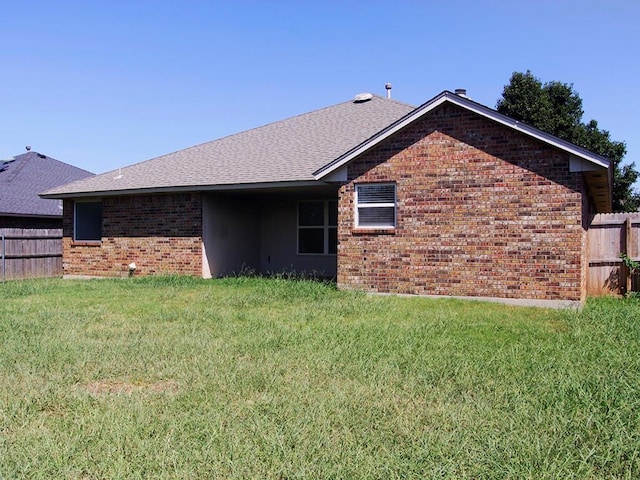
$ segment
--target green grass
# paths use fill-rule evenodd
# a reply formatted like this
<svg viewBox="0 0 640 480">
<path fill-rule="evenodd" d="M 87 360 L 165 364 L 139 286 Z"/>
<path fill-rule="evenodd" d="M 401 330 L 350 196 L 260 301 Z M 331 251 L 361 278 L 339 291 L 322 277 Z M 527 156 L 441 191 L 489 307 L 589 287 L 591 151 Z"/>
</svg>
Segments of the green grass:
<svg viewBox="0 0 640 480">
<path fill-rule="evenodd" d="M 579 312 L 516 307 L 467 301 L 369 296 L 336 290 L 331 285 L 299 280 L 242 278 L 210 281 L 172 277 L 124 280 L 8 282 L 0 287 L 0 478 L 58 479 L 139 478 L 407 479 L 416 478 L 640 478 L 640 301 L 605 298 L 591 301 Z"/>
</svg>

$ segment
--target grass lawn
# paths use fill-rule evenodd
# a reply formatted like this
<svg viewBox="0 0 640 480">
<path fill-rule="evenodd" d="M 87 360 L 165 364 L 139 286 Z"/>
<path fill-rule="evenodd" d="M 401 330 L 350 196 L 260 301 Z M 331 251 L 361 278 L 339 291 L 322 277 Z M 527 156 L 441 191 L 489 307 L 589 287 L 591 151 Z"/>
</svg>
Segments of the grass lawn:
<svg viewBox="0 0 640 480">
<path fill-rule="evenodd" d="M 9 282 L 0 286 L 0 478 L 114 479 L 119 478 L 393 479 L 430 478 L 640 478 L 640 300 L 604 298 L 590 301 L 580 312 L 515 307 L 466 301 L 372 296 L 336 290 L 329 285 L 300 280 L 151 278 L 130 280 Z"/>
</svg>

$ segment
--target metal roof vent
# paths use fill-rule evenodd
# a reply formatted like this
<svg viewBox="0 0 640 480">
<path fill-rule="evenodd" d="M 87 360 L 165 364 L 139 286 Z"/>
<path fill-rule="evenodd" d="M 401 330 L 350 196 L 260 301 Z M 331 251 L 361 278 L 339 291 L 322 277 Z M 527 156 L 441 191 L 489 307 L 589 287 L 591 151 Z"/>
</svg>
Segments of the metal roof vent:
<svg viewBox="0 0 640 480">
<path fill-rule="evenodd" d="M 363 103 L 369 101 L 374 97 L 371 93 L 358 93 L 353 99 L 353 103 Z"/>
<path fill-rule="evenodd" d="M 391 94 L 392 84 L 390 83 L 386 83 L 385 86 L 387 97 L 387 99 L 389 99 L 391 98 Z"/>
<path fill-rule="evenodd" d="M 467 91 L 466 89 L 458 88 L 460 89 L 455 89 L 454 93 L 459 96 L 465 98 L 469 98 L 467 95 Z"/>
</svg>

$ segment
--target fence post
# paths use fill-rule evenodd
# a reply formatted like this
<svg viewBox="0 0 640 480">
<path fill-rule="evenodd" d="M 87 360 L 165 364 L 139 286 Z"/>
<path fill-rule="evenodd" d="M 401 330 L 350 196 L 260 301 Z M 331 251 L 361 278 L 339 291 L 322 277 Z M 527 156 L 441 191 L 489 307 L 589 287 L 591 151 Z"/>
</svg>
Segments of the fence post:
<svg viewBox="0 0 640 480">
<path fill-rule="evenodd" d="M 633 260 L 635 260 L 635 252 L 631 251 L 633 248 L 633 244 L 631 236 L 632 234 L 632 227 L 631 218 L 627 217 L 625 221 L 625 249 L 627 256 Z M 627 268 L 625 269 L 626 277 L 626 293 L 632 292 L 632 278 L 631 271 Z"/>
</svg>

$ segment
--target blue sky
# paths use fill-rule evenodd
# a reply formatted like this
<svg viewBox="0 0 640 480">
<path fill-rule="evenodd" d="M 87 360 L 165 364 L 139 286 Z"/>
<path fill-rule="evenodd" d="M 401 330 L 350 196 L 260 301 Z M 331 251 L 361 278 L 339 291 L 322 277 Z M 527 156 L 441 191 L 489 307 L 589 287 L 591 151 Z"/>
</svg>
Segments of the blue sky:
<svg viewBox="0 0 640 480">
<path fill-rule="evenodd" d="M 0 6 L 0 106 L 0 160 L 24 152 L 26 147 L 93 172 L 99 173 L 346 100 L 363 91 L 385 95 L 384 83 L 393 83 L 393 98 L 418 106 L 445 89 L 467 88 L 470 98 L 493 108 L 512 72 L 529 70 L 543 81 L 557 80 L 572 84 L 583 100 L 586 121 L 593 118 L 616 139 L 627 143 L 626 163 L 634 161 L 640 170 L 640 2 L 636 0 L 440 1 L 212 1 L 118 1 L 1 1 Z"/>
</svg>

